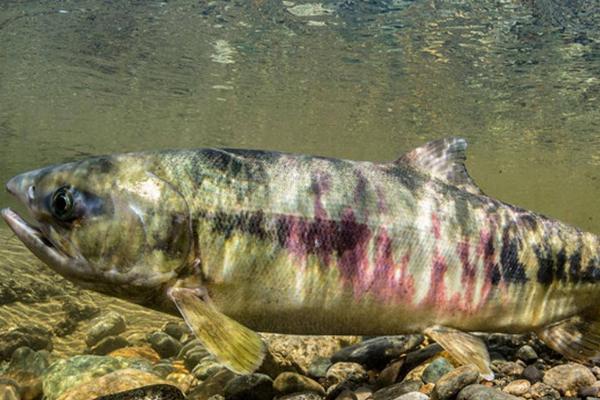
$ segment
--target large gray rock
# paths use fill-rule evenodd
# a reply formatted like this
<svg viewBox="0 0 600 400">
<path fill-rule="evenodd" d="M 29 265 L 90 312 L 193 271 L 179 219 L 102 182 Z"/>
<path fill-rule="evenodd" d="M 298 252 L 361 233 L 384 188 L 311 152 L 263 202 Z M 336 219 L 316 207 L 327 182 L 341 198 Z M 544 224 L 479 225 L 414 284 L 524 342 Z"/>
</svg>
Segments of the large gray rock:
<svg viewBox="0 0 600 400">
<path fill-rule="evenodd" d="M 560 365 L 552 368 L 545 373 L 543 380 L 544 383 L 559 391 L 561 394 L 569 396 L 576 396 L 579 389 L 588 386 L 590 386 L 596 382 L 596 378 L 592 372 L 586 367 L 580 364 L 574 363 L 567 363 L 569 364 Z"/>
<path fill-rule="evenodd" d="M 334 362 L 355 362 L 364 365 L 368 368 L 380 369 L 384 367 L 391 361 L 400 357 L 400 356 L 409 352 L 421 344 L 423 340 L 423 335 L 402 335 L 398 336 L 384 336 L 366 340 L 364 341 L 342 349 L 334 354 L 330 359 Z"/>
<path fill-rule="evenodd" d="M 483 385 L 476 384 L 474 385 L 470 385 L 461 390 L 458 395 L 456 399 L 459 400 L 519 400 L 519 398 L 503 392 L 495 388 L 491 388 Z"/>
<path fill-rule="evenodd" d="M 447 373 L 438 380 L 432 393 L 432 398 L 438 400 L 447 400 L 452 398 L 463 388 L 477 381 L 479 377 L 479 371 L 472 365 L 466 365 L 455 369 Z"/>
</svg>

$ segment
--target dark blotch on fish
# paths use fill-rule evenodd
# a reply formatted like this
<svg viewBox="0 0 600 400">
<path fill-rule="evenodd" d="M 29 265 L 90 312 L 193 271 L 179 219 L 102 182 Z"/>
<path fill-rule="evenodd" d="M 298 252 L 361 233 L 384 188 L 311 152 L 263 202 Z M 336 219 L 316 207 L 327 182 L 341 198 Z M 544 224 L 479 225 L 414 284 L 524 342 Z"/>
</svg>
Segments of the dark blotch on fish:
<svg viewBox="0 0 600 400">
<path fill-rule="evenodd" d="M 554 273 L 554 261 L 547 248 L 542 249 L 540 246 L 534 246 L 534 251 L 538 260 L 538 268 L 537 279 L 540 284 L 548 285 L 553 282 L 555 274 Z"/>
<path fill-rule="evenodd" d="M 500 262 L 502 266 L 502 276 L 504 280 L 508 282 L 523 283 L 527 282 L 527 276 L 525 271 L 525 267 L 519 260 L 519 248 L 517 238 L 510 238 L 509 229 L 508 227 L 504 232 L 503 237 L 503 244 L 500 256 Z"/>
<path fill-rule="evenodd" d="M 175 386 L 163 384 L 156 385 L 151 385 L 135 389 L 98 397 L 94 400 L 185 400 L 185 397 L 181 391 Z"/>
</svg>

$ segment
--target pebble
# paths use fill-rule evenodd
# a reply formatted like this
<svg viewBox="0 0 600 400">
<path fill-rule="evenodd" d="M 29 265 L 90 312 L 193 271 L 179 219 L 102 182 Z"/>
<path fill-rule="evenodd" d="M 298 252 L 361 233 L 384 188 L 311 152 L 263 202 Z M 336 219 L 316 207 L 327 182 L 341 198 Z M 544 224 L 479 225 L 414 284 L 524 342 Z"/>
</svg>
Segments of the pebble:
<svg viewBox="0 0 600 400">
<path fill-rule="evenodd" d="M 274 380 L 273 385 L 274 389 L 283 394 L 298 392 L 312 391 L 325 396 L 325 391 L 321 385 L 315 381 L 309 378 L 294 372 L 283 372 Z"/>
<path fill-rule="evenodd" d="M 524 366 L 516 362 L 510 361 L 502 361 L 498 360 L 493 362 L 491 366 L 495 367 L 496 371 L 505 376 L 516 377 L 521 376 L 524 370 Z"/>
<path fill-rule="evenodd" d="M 169 384 L 155 375 L 150 373 L 134 369 L 122 369 L 110 373 L 73 387 L 61 395 L 57 400 L 86 400 L 134 389 L 149 385 L 162 384 Z"/>
<path fill-rule="evenodd" d="M 332 363 L 330 359 L 325 357 L 318 357 L 313 360 L 309 367 L 307 372 L 309 376 L 316 378 L 325 378 L 327 371 L 330 367 Z"/>
<path fill-rule="evenodd" d="M 442 357 L 438 357 L 429 364 L 424 370 L 422 376 L 422 380 L 426 383 L 434 383 L 438 381 L 442 376 L 454 369 L 453 365 L 446 359 Z"/>
<path fill-rule="evenodd" d="M 429 400 L 429 396 L 423 393 L 419 392 L 410 392 L 396 398 L 395 400 Z"/>
<path fill-rule="evenodd" d="M 356 395 L 350 390 L 348 389 L 344 389 L 336 396 L 329 394 L 327 398 L 334 398 L 335 396 L 335 400 L 358 400 Z"/>
<path fill-rule="evenodd" d="M 126 327 L 126 322 L 123 316 L 115 312 L 111 311 L 94 319 L 91 326 L 88 330 L 85 338 L 86 344 L 90 347 L 94 345 L 107 336 L 112 336 L 117 335 L 125 331 Z"/>
<path fill-rule="evenodd" d="M 184 334 L 189 332 L 189 330 L 185 324 L 185 323 L 176 322 L 172 321 L 168 321 L 162 326 L 162 331 L 166 333 L 179 342 Z"/>
<path fill-rule="evenodd" d="M 597 381 L 593 386 L 589 386 L 581 388 L 578 393 L 578 396 L 583 397 L 597 397 L 600 393 L 600 386 L 596 386 L 599 384 L 598 383 Z"/>
<path fill-rule="evenodd" d="M 354 362 L 364 365 L 370 369 L 380 369 L 384 367 L 391 361 L 398 358 L 416 348 L 422 343 L 424 339 L 422 335 L 401 335 L 399 336 L 383 336 L 369 339 L 348 347 L 342 349 L 335 353 L 331 358 L 332 362 Z"/>
<path fill-rule="evenodd" d="M 495 388 L 491 388 L 480 384 L 476 384 L 474 385 L 470 385 L 461 390 L 458 395 L 456 399 L 459 400 L 520 400 L 516 397 L 507 393 L 505 393 Z"/>
<path fill-rule="evenodd" d="M 530 390 L 531 397 L 534 399 L 549 400 L 557 400 L 561 397 L 558 391 L 547 385 L 541 382 L 536 382 L 538 383 L 533 384 Z"/>
<path fill-rule="evenodd" d="M 405 381 L 377 390 L 373 395 L 373 400 L 390 400 L 395 399 L 400 396 L 411 392 L 418 391 L 423 385 L 421 381 Z"/>
<path fill-rule="evenodd" d="M 273 388 L 273 381 L 268 375 L 257 373 L 239 376 L 238 376 L 229 381 L 225 386 L 224 393 L 227 400 L 271 400 L 276 394 Z"/>
<path fill-rule="evenodd" d="M 371 389 L 370 388 L 365 386 L 361 386 L 354 391 L 355 397 L 356 395 L 357 400 L 371 400 L 372 398 L 373 393 Z"/>
<path fill-rule="evenodd" d="M 536 366 L 532 365 L 528 365 L 524 370 L 522 374 L 523 377 L 529 381 L 529 382 L 534 383 L 542 381 L 542 380 L 544 376 L 543 372 L 539 370 Z"/>
<path fill-rule="evenodd" d="M 596 382 L 596 378 L 592 372 L 586 367 L 580 364 L 574 363 L 569 363 L 551 368 L 544 374 L 543 382 L 567 396 L 573 396 L 577 394 L 578 390 L 586 386 L 590 386 Z"/>
<path fill-rule="evenodd" d="M 368 379 L 367 373 L 363 366 L 357 363 L 351 362 L 337 362 L 330 367 L 327 372 L 325 378 L 329 387 L 340 383 L 344 381 L 362 382 Z"/>
<path fill-rule="evenodd" d="M 538 355 L 534 349 L 530 346 L 528 345 L 524 345 L 518 349 L 516 353 L 516 357 L 521 360 L 528 364 L 534 362 L 538 359 Z"/>
<path fill-rule="evenodd" d="M 472 365 L 466 365 L 457 368 L 447 373 L 438 380 L 432 393 L 432 398 L 440 400 L 446 400 L 452 398 L 467 385 L 477 382 L 479 375 L 477 368 Z"/>
<path fill-rule="evenodd" d="M 223 367 L 222 369 L 214 373 L 187 394 L 187 400 L 205 400 L 216 395 L 224 395 L 224 388 L 228 382 L 232 380 L 237 375 Z"/>
<path fill-rule="evenodd" d="M 385 387 L 394 384 L 397 380 L 403 365 L 404 365 L 404 360 L 398 360 L 400 361 L 393 362 L 383 369 L 377 378 L 377 383 L 378 387 Z"/>
<path fill-rule="evenodd" d="M 88 353 L 96 355 L 105 355 L 118 349 L 129 346 L 130 344 L 128 340 L 121 336 L 108 336 L 103 338 L 99 341 L 92 347 L 88 351 Z"/>
<path fill-rule="evenodd" d="M 35 326 L 22 326 L 0 334 L 0 360 L 6 360 L 10 358 L 14 351 L 20 347 L 28 347 L 34 350 L 46 350 L 51 351 L 53 347 L 51 337 L 51 333 L 47 330 L 43 328 Z"/>
<path fill-rule="evenodd" d="M 524 379 L 516 380 L 511 382 L 502 389 L 506 393 L 517 396 L 522 396 L 529 392 L 531 385 L 529 381 Z"/>
<path fill-rule="evenodd" d="M 196 378 L 200 380 L 204 380 L 213 374 L 217 371 L 223 368 L 222 365 L 217 362 L 211 357 L 205 357 L 193 368 L 192 373 Z"/>
<path fill-rule="evenodd" d="M 150 334 L 147 339 L 153 349 L 163 358 L 167 358 L 176 356 L 180 352 L 182 345 L 178 341 L 168 334 L 163 332 L 158 331 Z"/>
<path fill-rule="evenodd" d="M 350 343 L 354 343 L 357 339 L 353 337 L 321 336 L 307 336 L 270 334 L 263 336 L 267 349 L 264 361 L 259 371 L 268 375 L 274 378 L 282 372 L 290 371 L 299 373 L 303 375 L 308 375 L 308 370 L 313 361 L 320 357 L 328 358 L 345 346 Z"/>
</svg>

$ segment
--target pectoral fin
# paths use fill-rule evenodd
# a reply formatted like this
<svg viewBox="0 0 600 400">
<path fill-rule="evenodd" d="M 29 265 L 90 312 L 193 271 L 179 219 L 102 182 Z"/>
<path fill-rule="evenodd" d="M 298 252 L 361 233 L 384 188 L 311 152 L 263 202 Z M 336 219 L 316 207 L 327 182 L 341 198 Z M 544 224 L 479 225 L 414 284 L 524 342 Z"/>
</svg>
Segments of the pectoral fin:
<svg viewBox="0 0 600 400">
<path fill-rule="evenodd" d="M 447 351 L 454 358 L 462 364 L 474 364 L 479 370 L 483 378 L 487 380 L 494 380 L 494 375 L 490 368 L 490 358 L 486 346 L 482 340 L 475 336 L 455 329 L 441 326 L 434 326 L 426 329 L 424 333 L 433 339 Z"/>
<path fill-rule="evenodd" d="M 545 328 L 537 333 L 538 337 L 551 348 L 567 358 L 575 361 L 584 362 L 600 359 L 600 321 L 591 319 L 590 320 L 577 316 Z"/>
<path fill-rule="evenodd" d="M 171 298 L 175 303 L 187 324 L 212 355 L 222 364 L 235 373 L 246 374 L 253 372 L 261 365 L 265 351 L 264 345 L 259 335 L 218 311 L 215 307 L 199 298 L 196 290 L 184 288 L 172 288 L 168 293 Z"/>
</svg>

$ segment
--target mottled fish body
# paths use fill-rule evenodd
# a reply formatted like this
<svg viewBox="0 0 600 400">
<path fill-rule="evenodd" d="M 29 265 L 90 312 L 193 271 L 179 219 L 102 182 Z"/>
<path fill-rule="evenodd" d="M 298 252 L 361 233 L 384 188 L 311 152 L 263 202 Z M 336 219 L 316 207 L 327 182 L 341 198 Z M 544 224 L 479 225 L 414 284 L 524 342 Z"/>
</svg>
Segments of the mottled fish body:
<svg viewBox="0 0 600 400">
<path fill-rule="evenodd" d="M 491 376 L 487 352 L 479 339 L 461 331 L 535 332 L 553 348 L 578 361 L 596 357 L 600 344 L 596 331 L 598 311 L 593 295 L 600 281 L 600 243 L 597 236 L 488 197 L 472 182 L 464 166 L 466 142 L 461 139 L 446 139 L 427 144 L 390 163 L 381 164 L 252 150 L 211 149 L 124 154 L 95 158 L 20 175 L 9 182 L 7 188 L 26 204 L 41 227 L 30 227 L 10 210 L 3 211 L 4 218 L 29 248 L 58 272 L 88 287 L 171 313 L 177 308 L 198 336 L 219 359 L 237 371 L 252 370 L 260 360 L 263 348 L 253 330 L 298 334 L 395 334 L 425 331 L 462 362 L 474 362 L 486 376 Z M 236 335 L 223 334 L 222 326 L 229 326 Z M 574 338 L 573 332 L 583 332 L 585 337 Z"/>
</svg>

